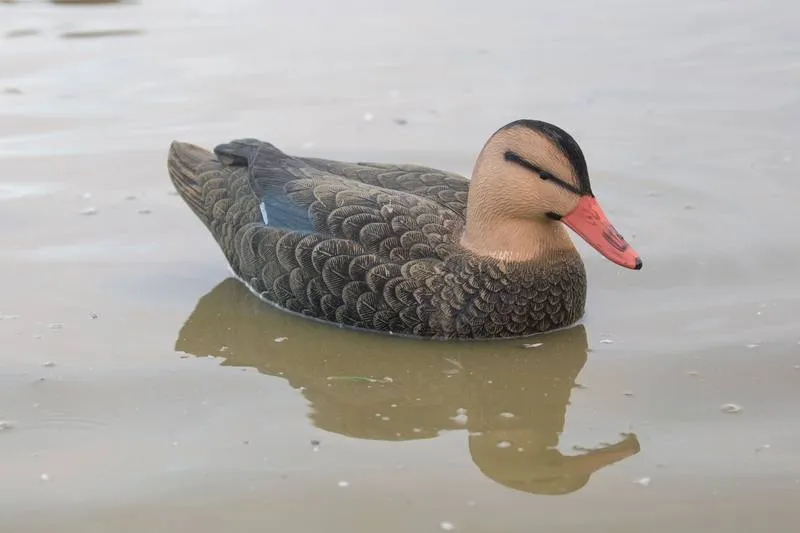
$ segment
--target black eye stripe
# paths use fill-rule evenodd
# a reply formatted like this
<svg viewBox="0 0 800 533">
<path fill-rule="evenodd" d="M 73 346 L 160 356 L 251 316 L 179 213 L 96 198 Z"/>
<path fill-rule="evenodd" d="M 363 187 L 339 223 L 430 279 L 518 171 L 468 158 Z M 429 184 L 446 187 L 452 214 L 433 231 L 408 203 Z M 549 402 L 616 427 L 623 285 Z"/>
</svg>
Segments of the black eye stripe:
<svg viewBox="0 0 800 533">
<path fill-rule="evenodd" d="M 512 151 L 507 151 L 503 154 L 505 160 L 519 165 L 539 175 L 540 178 L 549 181 L 579 196 L 586 195 L 591 195 L 591 191 L 584 191 L 546 171 L 534 164 L 526 160 Z"/>
</svg>

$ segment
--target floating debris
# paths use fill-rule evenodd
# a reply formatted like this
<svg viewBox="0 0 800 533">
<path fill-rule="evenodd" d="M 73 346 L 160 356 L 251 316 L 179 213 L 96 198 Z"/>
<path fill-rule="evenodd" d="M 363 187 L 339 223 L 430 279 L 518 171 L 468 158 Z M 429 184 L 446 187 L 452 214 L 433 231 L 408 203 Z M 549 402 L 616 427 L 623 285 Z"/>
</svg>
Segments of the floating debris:
<svg viewBox="0 0 800 533">
<path fill-rule="evenodd" d="M 728 403 L 720 406 L 720 410 L 724 413 L 735 414 L 733 413 L 738 413 L 742 411 L 742 406 L 732 403 Z"/>
<path fill-rule="evenodd" d="M 632 391 L 625 391 L 624 390 L 623 395 L 627 397 L 631 397 L 634 396 L 634 392 Z"/>
<path fill-rule="evenodd" d="M 767 450 L 771 448 L 771 445 L 769 444 L 765 444 L 761 446 L 760 446 L 754 450 L 758 453 Z"/>
<path fill-rule="evenodd" d="M 19 88 L 13 87 L 8 87 L 3 90 L 4 95 L 5 94 L 10 95 L 19 95 L 23 94 L 21 90 Z"/>
<path fill-rule="evenodd" d="M 509 448 L 511 445 L 511 443 L 507 441 L 501 441 L 496 444 L 497 448 L 504 449 Z"/>
<path fill-rule="evenodd" d="M 338 482 L 338 486 L 343 488 L 349 486 L 349 482 L 343 480 Z"/>
<path fill-rule="evenodd" d="M 89 192 L 84 192 L 82 196 L 83 199 L 87 200 L 92 198 L 92 194 Z"/>
<path fill-rule="evenodd" d="M 537 348 L 542 346 L 543 344 L 542 342 L 539 342 L 535 343 L 527 343 L 522 345 L 522 347 L 528 349 L 533 348 Z"/>
<path fill-rule="evenodd" d="M 746 348 L 747 347 L 749 349 L 757 348 L 760 345 L 756 344 L 747 344 Z"/>
<path fill-rule="evenodd" d="M 93 312 L 90 312 L 89 314 L 90 318 L 94 320 L 95 319 L 99 318 L 99 315 Z"/>
<path fill-rule="evenodd" d="M 452 523 L 447 521 L 444 521 L 440 523 L 440 528 L 443 530 L 447 531 L 451 531 L 455 529 L 455 527 Z"/>
<path fill-rule="evenodd" d="M 385 377 L 381 379 L 376 379 L 367 377 L 359 376 L 329 376 L 326 378 L 328 381 L 339 380 L 361 382 L 375 383 L 380 384 L 392 383 L 393 381 L 391 378 Z"/>
<path fill-rule="evenodd" d="M 132 201 L 137 200 L 137 196 L 135 195 L 128 195 L 123 198 L 127 201 Z"/>
<path fill-rule="evenodd" d="M 0 314 L 0 320 L 15 320 L 19 318 L 21 317 L 19 315 L 5 314 Z"/>
<path fill-rule="evenodd" d="M 64 325 L 61 323 L 51 323 L 47 325 L 48 330 L 49 329 L 58 330 L 63 329 Z"/>
<path fill-rule="evenodd" d="M 56 363 L 52 361 L 50 361 L 43 363 L 42 367 L 55 367 L 56 365 Z"/>
<path fill-rule="evenodd" d="M 612 344 L 614 341 L 612 339 L 604 338 L 606 339 L 601 339 L 599 342 L 602 344 Z"/>
<path fill-rule="evenodd" d="M 278 337 L 274 339 L 274 342 L 279 343 L 286 342 L 284 341 L 288 340 L 288 337 Z"/>
<path fill-rule="evenodd" d="M 695 370 L 691 370 L 687 372 L 687 375 L 694 377 L 698 376 L 699 374 L 699 372 Z"/>
<path fill-rule="evenodd" d="M 397 125 L 399 125 L 403 126 L 408 124 L 408 120 L 404 118 L 395 118 L 394 121 Z"/>
<path fill-rule="evenodd" d="M 4 420 L 0 420 L 0 432 L 7 431 L 14 428 L 14 424 L 10 421 Z"/>
<path fill-rule="evenodd" d="M 510 412 L 501 412 L 499 416 L 503 418 L 510 419 L 515 417 L 515 414 Z"/>
<path fill-rule="evenodd" d="M 142 208 L 137 211 L 138 214 L 143 215 L 147 215 L 152 213 L 152 210 L 147 208 Z"/>
<path fill-rule="evenodd" d="M 642 477 L 635 481 L 636 484 L 643 487 L 647 487 L 649 486 L 651 482 L 651 478 L 649 477 Z"/>
<path fill-rule="evenodd" d="M 363 116 L 363 120 L 366 122 L 370 122 L 374 120 L 374 116 L 372 113 L 368 112 L 366 112 Z"/>
<path fill-rule="evenodd" d="M 312 451 L 316 452 L 319 451 L 320 445 L 322 443 L 318 440 L 316 440 L 312 439 L 311 441 Z"/>
<path fill-rule="evenodd" d="M 42 473 L 40 476 L 41 481 L 49 481 L 50 479 L 49 475 L 46 473 Z"/>
<path fill-rule="evenodd" d="M 80 211 L 80 214 L 84 216 L 90 216 L 97 215 L 98 213 L 98 209 L 94 207 L 89 207 Z"/>
<path fill-rule="evenodd" d="M 458 424 L 462 425 L 466 425 L 468 421 L 468 416 L 464 413 L 460 413 L 450 418 L 453 421 Z"/>
</svg>

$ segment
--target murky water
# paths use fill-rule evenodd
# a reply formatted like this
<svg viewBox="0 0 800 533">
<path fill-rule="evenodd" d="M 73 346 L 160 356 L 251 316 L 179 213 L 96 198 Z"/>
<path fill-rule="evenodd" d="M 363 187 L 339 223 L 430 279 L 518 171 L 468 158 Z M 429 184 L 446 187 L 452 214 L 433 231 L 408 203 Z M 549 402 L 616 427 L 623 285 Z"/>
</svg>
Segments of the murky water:
<svg viewBox="0 0 800 533">
<path fill-rule="evenodd" d="M 726 531 L 797 531 L 800 490 L 800 350 L 796 167 L 800 112 L 799 9 L 790 2 L 604 2 L 440 2 L 227 0 L 146 0 L 120 5 L 68 6 L 34 1 L 0 4 L 0 431 L 0 531 L 250 531 L 278 527 L 291 531 Z M 590 280 L 587 316 L 573 328 L 521 342 L 443 344 L 349 332 L 284 315 L 266 307 L 233 280 L 208 233 L 171 189 L 165 166 L 166 151 L 173 138 L 210 146 L 236 137 L 259 136 L 290 152 L 336 158 L 420 163 L 467 173 L 485 138 L 500 125 L 520 117 L 547 119 L 574 133 L 586 153 L 595 191 L 612 220 L 644 258 L 644 271 L 622 271 L 579 242 Z"/>
</svg>

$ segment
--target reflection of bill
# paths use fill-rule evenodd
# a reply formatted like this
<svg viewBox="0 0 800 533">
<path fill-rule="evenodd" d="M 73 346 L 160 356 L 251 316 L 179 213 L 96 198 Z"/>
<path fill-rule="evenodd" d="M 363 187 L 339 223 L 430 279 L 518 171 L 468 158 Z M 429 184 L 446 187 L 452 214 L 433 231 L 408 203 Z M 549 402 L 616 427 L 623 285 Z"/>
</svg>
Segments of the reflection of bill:
<svg viewBox="0 0 800 533">
<path fill-rule="evenodd" d="M 340 330 L 281 313 L 266 306 L 237 281 L 228 278 L 203 297 L 179 333 L 176 350 L 200 356 L 211 355 L 226 358 L 223 364 L 254 367 L 264 374 L 281 377 L 303 393 L 311 404 L 310 419 L 321 429 L 357 438 L 393 441 L 436 437 L 442 430 L 469 430 L 469 449 L 476 466 L 489 478 L 511 488 L 538 494 L 565 494 L 582 488 L 595 471 L 639 452 L 639 443 L 634 435 L 627 435 L 618 443 L 574 455 L 563 455 L 557 449 L 572 388 L 587 359 L 587 341 L 583 325 L 537 337 L 540 347 L 522 350 L 520 341 L 462 342 L 441 342 L 387 337 L 381 335 Z M 276 337 L 288 337 L 290 341 L 276 344 Z"/>
</svg>

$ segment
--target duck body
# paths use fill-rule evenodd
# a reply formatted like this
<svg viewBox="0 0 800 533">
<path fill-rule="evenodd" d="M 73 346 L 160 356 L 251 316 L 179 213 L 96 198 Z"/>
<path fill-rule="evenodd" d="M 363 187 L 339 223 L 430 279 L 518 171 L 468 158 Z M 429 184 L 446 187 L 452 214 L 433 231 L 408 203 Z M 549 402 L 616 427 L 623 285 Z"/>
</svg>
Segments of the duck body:
<svg viewBox="0 0 800 533">
<path fill-rule="evenodd" d="M 169 174 L 179 193 L 215 238 L 236 276 L 265 301 L 287 311 L 342 326 L 401 335 L 439 339 L 475 339 L 521 337 L 569 326 L 583 315 L 586 298 L 586 274 L 582 260 L 573 246 L 550 250 L 529 259 L 509 259 L 478 253 L 463 244 L 471 180 L 459 175 L 422 166 L 369 163 L 351 163 L 287 155 L 271 144 L 254 139 L 244 139 L 217 146 L 213 153 L 190 144 L 173 142 L 168 159 Z"/>
</svg>

